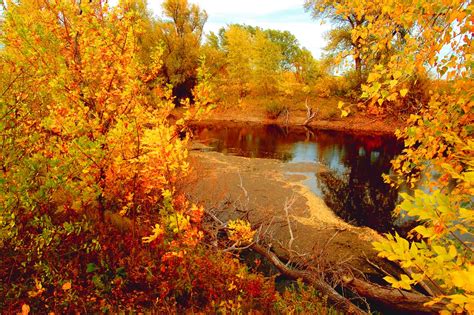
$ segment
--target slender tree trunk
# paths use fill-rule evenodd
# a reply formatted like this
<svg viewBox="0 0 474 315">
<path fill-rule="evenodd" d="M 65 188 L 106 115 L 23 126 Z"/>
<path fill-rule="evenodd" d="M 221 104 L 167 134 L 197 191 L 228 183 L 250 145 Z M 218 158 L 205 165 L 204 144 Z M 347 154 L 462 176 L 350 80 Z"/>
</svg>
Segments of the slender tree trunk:
<svg viewBox="0 0 474 315">
<path fill-rule="evenodd" d="M 358 85 L 361 84 L 362 78 L 362 61 L 359 54 L 355 58 L 355 69 L 357 77 L 358 82 Z"/>
</svg>

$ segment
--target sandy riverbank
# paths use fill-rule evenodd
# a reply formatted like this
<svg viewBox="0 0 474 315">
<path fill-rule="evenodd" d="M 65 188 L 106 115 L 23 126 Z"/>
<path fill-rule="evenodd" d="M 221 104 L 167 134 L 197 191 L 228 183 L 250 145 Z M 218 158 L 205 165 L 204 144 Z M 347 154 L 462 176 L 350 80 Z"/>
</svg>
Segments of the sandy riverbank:
<svg viewBox="0 0 474 315">
<path fill-rule="evenodd" d="M 312 193 L 303 183 L 306 177 L 295 172 L 326 172 L 325 166 L 305 163 L 295 164 L 286 164 L 278 160 L 250 158 L 231 156 L 215 152 L 205 152 L 198 150 L 191 150 L 190 157 L 194 179 L 186 190 L 192 200 L 203 204 L 209 209 L 219 209 L 221 218 L 225 220 L 238 217 L 247 213 L 249 221 L 255 225 L 272 222 L 271 230 L 275 238 L 283 244 L 288 244 L 289 234 L 284 207 L 287 201 L 294 197 L 294 202 L 289 212 L 295 239 L 293 243 L 293 249 L 322 260 L 329 265 L 344 261 L 350 264 L 352 268 L 368 273 L 377 273 L 367 262 L 367 258 L 383 265 L 384 263 L 378 259 L 370 243 L 382 237 L 370 228 L 352 226 L 335 215 L 326 205 L 323 200 Z"/>
</svg>

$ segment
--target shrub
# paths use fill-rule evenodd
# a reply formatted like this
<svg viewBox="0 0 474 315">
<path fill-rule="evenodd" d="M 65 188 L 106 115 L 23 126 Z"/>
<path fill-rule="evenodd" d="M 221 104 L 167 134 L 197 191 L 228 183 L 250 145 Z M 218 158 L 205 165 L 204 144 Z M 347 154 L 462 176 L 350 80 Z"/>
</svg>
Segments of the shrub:
<svg viewBox="0 0 474 315">
<path fill-rule="evenodd" d="M 326 76 L 321 78 L 317 80 L 312 89 L 315 94 L 319 97 L 326 98 L 334 96 L 352 99 L 358 99 L 360 95 L 360 90 L 356 82 L 357 81 L 353 73 L 349 72 L 344 76 Z"/>
<path fill-rule="evenodd" d="M 305 285 L 300 279 L 296 283 L 286 288 L 282 294 L 277 296 L 276 302 L 273 309 L 279 314 L 332 314 L 336 315 L 342 313 L 333 308 L 329 307 L 327 303 L 327 297 L 325 297 L 312 287 Z"/>
<path fill-rule="evenodd" d="M 222 302 L 248 308 L 255 307 L 268 308 L 273 298 L 272 284 L 259 275 L 251 275 L 238 261 L 205 247 L 201 225 L 203 209 L 192 204 L 176 191 L 176 183 L 188 173 L 186 139 L 180 139 L 179 134 L 186 120 L 206 111 L 212 96 L 206 84 L 198 84 L 195 89 L 195 102 L 192 107 L 187 103 L 184 118 L 172 123 L 166 119 L 173 107 L 170 88 L 163 86 L 157 78 L 162 62 L 160 51 L 154 51 L 151 65 L 145 66 L 136 55 L 140 52 L 139 39 L 142 30 L 140 15 L 124 2 L 110 8 L 101 1 L 72 2 L 67 0 L 49 1 L 26 0 L 19 2 L 10 2 L 5 10 L 0 47 L 0 134 L 2 173 L 0 183 L 0 309 L 6 313 L 40 313 L 115 312 L 122 309 L 213 309 Z"/>
<path fill-rule="evenodd" d="M 277 119 L 283 112 L 287 110 L 287 107 L 284 105 L 275 101 L 268 103 L 265 107 L 265 109 L 266 117 L 273 120 Z"/>
</svg>

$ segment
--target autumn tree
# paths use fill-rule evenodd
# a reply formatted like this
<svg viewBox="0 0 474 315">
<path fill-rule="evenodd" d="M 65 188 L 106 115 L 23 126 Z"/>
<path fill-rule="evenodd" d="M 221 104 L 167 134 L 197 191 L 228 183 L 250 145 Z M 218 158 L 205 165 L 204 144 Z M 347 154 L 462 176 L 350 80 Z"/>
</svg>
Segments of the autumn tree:
<svg viewBox="0 0 474 315">
<path fill-rule="evenodd" d="M 354 62 L 354 66 L 358 88 L 366 78 L 367 73 L 377 64 L 384 64 L 389 56 L 394 53 L 394 49 L 398 49 L 405 44 L 404 38 L 406 33 L 410 31 L 393 21 L 386 21 L 384 27 L 390 30 L 392 36 L 389 41 L 385 43 L 381 43 L 378 37 L 372 33 L 358 33 L 353 31 L 357 29 L 373 27 L 373 22 L 378 20 L 382 13 L 381 7 L 371 0 L 355 3 L 351 1 L 347 1 L 339 2 L 331 0 L 305 0 L 305 9 L 310 12 L 315 19 L 325 20 L 331 23 L 333 27 L 327 34 L 328 44 L 325 49 L 327 51 L 335 57 L 335 60 L 343 60 L 350 57 Z M 365 48 L 375 44 L 380 46 L 375 55 Z"/>
<path fill-rule="evenodd" d="M 283 56 L 279 46 L 268 39 L 265 33 L 259 30 L 257 30 L 254 38 L 252 62 L 253 68 L 253 83 L 255 86 L 255 90 L 260 91 L 267 95 L 269 93 L 277 87 L 280 71 L 280 67 Z"/>
<path fill-rule="evenodd" d="M 246 30 L 238 26 L 231 25 L 225 33 L 225 37 L 224 48 L 226 53 L 227 65 L 227 69 L 229 84 L 235 86 L 240 97 L 245 96 L 248 92 L 252 76 L 252 70 L 251 66 L 252 62 L 252 54 L 248 53 L 253 50 L 252 40 L 253 41 L 252 35 Z"/>
<path fill-rule="evenodd" d="M 297 39 L 291 32 L 272 29 L 264 29 L 259 27 L 255 27 L 248 25 L 238 25 L 250 32 L 253 36 L 257 36 L 257 32 L 262 32 L 269 41 L 274 44 L 278 46 L 282 55 L 279 66 L 281 71 L 294 71 L 295 65 L 294 65 L 296 58 L 298 54 L 301 50 L 300 45 Z"/>
<path fill-rule="evenodd" d="M 322 1 L 313 1 L 306 3 L 313 8 L 321 8 L 321 14 L 342 17 L 352 17 L 351 40 L 364 40 L 364 45 L 350 51 L 355 58 L 370 55 L 385 60 L 370 67 L 366 84 L 362 85 L 363 94 L 373 105 L 382 108 L 387 103 L 404 101 L 410 96 L 413 78 L 428 69 L 439 77 L 437 89 L 431 89 L 429 100 L 413 99 L 421 104 L 417 113 L 410 116 L 407 127 L 397 134 L 405 143 L 404 151 L 393 163 L 395 174 L 385 179 L 393 185 L 406 183 L 415 189 L 414 195 L 402 194 L 403 201 L 398 207 L 398 211 L 416 219 L 418 225 L 412 231 L 408 240 L 396 235 L 388 235 L 386 240 L 375 244 L 381 256 L 400 263 L 407 272 L 398 278 L 385 277 L 396 288 L 411 289 L 417 284 L 422 284 L 436 302 L 446 303 L 446 313 L 457 312 L 470 312 L 474 310 L 473 263 L 473 233 L 474 211 L 472 207 L 473 179 L 472 107 L 474 94 L 472 53 L 473 5 L 471 1 L 413 1 L 403 2 L 387 0 L 383 1 L 346 1 L 328 6 Z M 394 45 L 399 45 L 389 54 L 385 53 Z"/>
<path fill-rule="evenodd" d="M 139 217 L 156 217 L 154 210 L 164 199 L 167 191 L 173 192 L 174 183 L 187 169 L 185 142 L 178 137 L 176 127 L 169 124 L 166 118 L 173 107 L 170 90 L 156 85 L 153 91 L 161 101 L 151 103 L 148 82 L 152 81 L 161 69 L 161 50 L 154 51 L 150 65 L 140 64 L 138 39 L 141 32 L 141 18 L 136 10 L 125 2 L 113 8 L 102 2 L 38 1 L 25 1 L 18 3 L 10 1 L 3 5 L 5 20 L 2 28 L 0 49 L 1 85 L 0 105 L 1 161 L 2 173 L 0 183 L 0 247 L 3 263 L 18 266 L 14 277 L 5 282 L 7 269 L 2 268 L 2 293 L 9 294 L 16 288 L 16 281 L 27 281 L 18 291 L 20 295 L 29 295 L 41 304 L 42 294 L 66 282 L 77 274 L 77 259 L 101 251 L 101 242 L 107 242 L 108 234 L 98 235 L 97 230 L 102 231 L 109 215 L 120 219 L 134 236 L 138 233 L 136 222 Z M 175 207 L 175 217 L 178 211 L 202 211 L 188 206 Z M 190 226 L 187 237 L 198 231 Z M 162 220 L 170 222 L 171 218 L 165 216 Z"/>
<path fill-rule="evenodd" d="M 269 41 L 279 46 L 282 56 L 280 67 L 282 71 L 294 71 L 295 63 L 299 54 L 301 53 L 302 49 L 296 37 L 291 32 L 287 31 L 283 31 L 271 29 L 265 29 L 264 31 Z"/>
<path fill-rule="evenodd" d="M 347 30 L 352 30 L 363 25 L 367 24 L 367 20 L 363 12 L 369 11 L 375 8 L 368 6 L 366 1 L 361 1 L 353 8 L 349 10 L 349 4 L 345 1 L 341 3 L 331 0 L 307 0 L 305 3 L 305 9 L 311 12 L 313 17 L 317 19 L 327 19 L 336 25 L 338 32 L 334 31 L 330 32 L 329 35 L 331 39 L 330 44 L 336 48 L 341 45 L 343 45 L 345 49 L 350 48 L 348 50 L 353 57 L 354 63 L 354 68 L 360 82 L 362 79 L 362 75 L 364 64 L 364 58 L 361 50 L 365 39 L 359 36 L 355 37 L 351 36 L 348 39 Z M 348 9 L 346 10 L 339 10 L 340 6 Z"/>
<path fill-rule="evenodd" d="M 204 57 L 206 66 L 210 74 L 210 79 L 216 86 L 224 83 L 224 78 L 226 70 L 227 61 L 226 60 L 226 54 L 222 46 L 221 41 L 218 35 L 213 32 L 207 35 L 205 43 L 202 46 L 201 50 Z"/>
<path fill-rule="evenodd" d="M 281 55 L 279 67 L 281 71 L 287 71 L 294 72 L 296 59 L 302 50 L 298 41 L 294 35 L 291 32 L 272 29 L 264 29 L 259 27 L 255 27 L 250 25 L 240 24 L 232 24 L 248 31 L 254 38 L 257 34 L 257 32 L 262 32 L 269 41 L 273 44 L 277 45 L 280 49 Z M 226 31 L 226 28 L 221 28 L 219 31 L 220 40 L 222 45 L 225 45 L 225 40 L 224 35 Z"/>
<path fill-rule="evenodd" d="M 191 93 L 192 89 L 196 83 L 197 75 L 197 69 L 199 65 L 199 58 L 201 54 L 200 48 L 204 25 L 207 20 L 207 13 L 194 4 L 190 4 L 187 0 L 167 0 L 162 3 L 164 19 L 158 23 L 157 30 L 159 33 L 159 38 L 162 42 L 164 46 L 163 59 L 163 71 L 166 81 L 174 86 L 174 95 L 179 98 L 192 97 Z"/>
<path fill-rule="evenodd" d="M 237 24 L 233 24 L 225 28 L 221 28 L 217 34 L 210 34 L 204 50 L 208 56 L 207 60 L 215 60 L 209 67 L 216 69 L 214 73 L 221 73 L 213 79 L 218 80 L 222 79 L 238 90 L 239 96 L 244 96 L 251 91 L 268 95 L 272 93 L 293 93 L 295 89 L 300 89 L 299 84 L 311 84 L 326 71 L 314 58 L 308 50 L 300 46 L 294 35 L 289 32 Z"/>
<path fill-rule="evenodd" d="M 296 55 L 294 59 L 295 74 L 298 81 L 303 84 L 310 85 L 314 83 L 318 79 L 323 77 L 327 72 L 326 67 L 323 62 L 315 59 L 310 51 L 303 47 Z"/>
<path fill-rule="evenodd" d="M 148 0 L 129 0 L 127 4 L 137 15 L 138 20 L 137 24 L 141 28 L 141 32 L 137 36 L 137 42 L 139 46 L 139 51 L 138 55 L 141 59 L 141 63 L 145 65 L 150 65 L 154 62 L 152 56 L 157 49 L 163 49 L 163 45 L 159 29 L 160 26 L 157 20 L 153 17 L 153 13 L 148 8 Z"/>
</svg>

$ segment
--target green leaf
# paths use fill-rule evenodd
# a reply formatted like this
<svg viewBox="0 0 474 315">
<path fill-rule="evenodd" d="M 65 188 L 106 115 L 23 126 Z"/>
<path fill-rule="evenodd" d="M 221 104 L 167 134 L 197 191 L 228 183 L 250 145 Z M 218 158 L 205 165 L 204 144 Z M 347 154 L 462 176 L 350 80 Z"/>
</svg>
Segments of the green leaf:
<svg viewBox="0 0 474 315">
<path fill-rule="evenodd" d="M 96 264 L 92 263 L 88 263 L 90 264 L 87 264 L 86 272 L 89 273 L 95 272 L 95 271 L 99 269 Z"/>
<path fill-rule="evenodd" d="M 116 276 L 124 279 L 128 276 L 127 275 L 126 271 L 124 267 L 120 267 L 116 269 Z"/>
</svg>

